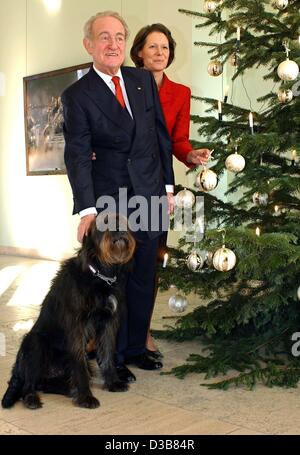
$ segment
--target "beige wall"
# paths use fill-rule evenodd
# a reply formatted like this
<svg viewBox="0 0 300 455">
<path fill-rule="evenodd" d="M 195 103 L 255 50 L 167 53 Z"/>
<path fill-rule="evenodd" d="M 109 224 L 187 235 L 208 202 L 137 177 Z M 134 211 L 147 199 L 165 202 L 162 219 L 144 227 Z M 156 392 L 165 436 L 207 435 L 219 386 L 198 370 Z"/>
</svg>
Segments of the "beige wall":
<svg viewBox="0 0 300 455">
<path fill-rule="evenodd" d="M 76 229 L 78 217 L 71 217 L 72 199 L 70 187 L 66 176 L 26 176 L 23 107 L 23 77 L 90 61 L 82 46 L 82 24 L 89 16 L 100 10 L 112 9 L 121 13 L 127 21 L 131 30 L 128 49 L 137 30 L 147 23 L 160 22 L 165 23 L 172 31 L 177 42 L 176 60 L 167 71 L 170 78 L 190 86 L 194 94 L 215 97 L 220 97 L 222 78 L 212 78 L 208 76 L 206 69 L 209 58 L 204 49 L 195 48 L 192 44 L 194 40 L 208 40 L 208 30 L 195 30 L 194 26 L 198 21 L 188 16 L 178 13 L 179 7 L 198 11 L 202 10 L 203 0 L 104 0 L 62 0 L 62 7 L 58 14 L 48 14 L 42 0 L 4 0 L 0 2 L 0 84 L 5 78 L 5 88 L 1 87 L 0 96 L 0 247 L 19 248 L 26 250 L 34 250 L 40 256 L 58 258 L 71 253 L 78 245 L 76 241 Z M 185 167 L 174 159 L 177 181 L 185 185 L 191 184 L 194 179 L 185 177 Z M 192 103 L 192 113 L 204 113 L 204 107 L 199 103 Z M 218 191 L 222 194 L 227 183 L 226 177 Z M 192 137 L 197 138 L 197 132 L 192 127 Z M 171 243 L 175 242 L 176 237 L 170 236 Z M 131 61 L 127 58 L 126 63 L 131 65 Z"/>
<path fill-rule="evenodd" d="M 191 84 L 191 59 L 192 51 L 191 40 L 192 34 L 191 19 L 178 13 L 177 9 L 183 6 L 190 7 L 191 1 L 174 0 L 162 2 L 158 0 L 62 0 L 62 7 L 58 14 L 50 14 L 46 11 L 43 0 L 2 0 L 0 4 L 0 79 L 2 83 L 0 93 L 0 216 L 1 223 L 0 234 L 0 248 L 8 247 L 8 252 L 13 248 L 17 248 L 46 257 L 59 258 L 72 252 L 78 245 L 76 241 L 76 229 L 78 217 L 71 217 L 72 205 L 71 191 L 66 176 L 26 176 L 23 106 L 23 77 L 90 61 L 82 46 L 82 24 L 89 16 L 100 10 L 112 9 L 121 13 L 128 22 L 132 32 L 129 47 L 136 31 L 145 24 L 159 21 L 164 23 L 171 28 L 178 43 L 176 61 L 168 73 L 171 78 L 187 84 Z M 185 180 L 185 167 L 177 163 L 176 172 L 179 181 Z"/>
</svg>

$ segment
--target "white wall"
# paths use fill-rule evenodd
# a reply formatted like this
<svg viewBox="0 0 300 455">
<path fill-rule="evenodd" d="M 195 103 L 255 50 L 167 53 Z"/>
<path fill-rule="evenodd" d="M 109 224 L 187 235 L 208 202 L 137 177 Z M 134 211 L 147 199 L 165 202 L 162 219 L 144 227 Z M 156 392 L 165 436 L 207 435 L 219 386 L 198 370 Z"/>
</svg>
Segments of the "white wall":
<svg viewBox="0 0 300 455">
<path fill-rule="evenodd" d="M 78 245 L 76 239 L 77 216 L 72 217 L 72 196 L 68 181 L 66 176 L 26 176 L 26 169 L 23 108 L 23 77 L 90 61 L 82 46 L 82 26 L 86 19 L 96 12 L 103 10 L 112 9 L 121 13 L 127 21 L 131 30 L 131 37 L 128 44 L 128 49 L 137 30 L 146 24 L 156 22 L 163 22 L 171 29 L 178 44 L 175 62 L 167 72 L 170 77 L 179 82 L 191 85 L 192 77 L 191 59 L 193 50 L 192 45 L 192 19 L 178 13 L 178 7 L 192 8 L 192 1 L 174 0 L 170 1 L 152 0 L 62 0 L 61 10 L 56 14 L 50 14 L 45 8 L 43 0 L 1 0 L 0 5 L 0 72 L 5 80 L 5 93 L 1 88 L 0 96 L 0 251 L 19 251 L 30 254 L 38 254 L 43 257 L 58 258 L 70 254 Z M 186 182 L 185 167 L 176 162 L 177 181 Z M 131 64 L 128 58 L 126 63 Z"/>
</svg>

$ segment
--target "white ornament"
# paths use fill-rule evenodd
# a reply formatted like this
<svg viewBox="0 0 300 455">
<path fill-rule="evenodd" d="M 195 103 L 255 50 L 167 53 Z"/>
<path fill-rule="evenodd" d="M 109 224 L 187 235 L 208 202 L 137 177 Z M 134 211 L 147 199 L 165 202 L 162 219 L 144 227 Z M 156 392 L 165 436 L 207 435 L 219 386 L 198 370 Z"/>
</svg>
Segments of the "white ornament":
<svg viewBox="0 0 300 455">
<path fill-rule="evenodd" d="M 212 60 L 209 64 L 207 69 L 209 74 L 210 75 L 215 77 L 221 75 L 223 72 L 223 67 L 222 63 L 218 60 Z"/>
<path fill-rule="evenodd" d="M 267 206 L 268 202 L 268 194 L 266 193 L 261 193 L 257 192 L 253 195 L 252 199 L 255 206 Z"/>
<path fill-rule="evenodd" d="M 288 0 L 275 0 L 275 7 L 276 7 L 281 10 L 287 9 L 286 8 L 288 5 Z"/>
<path fill-rule="evenodd" d="M 188 257 L 186 261 L 187 265 L 187 266 L 191 271 L 195 271 L 203 267 L 204 263 L 203 258 L 196 253 L 197 252 L 192 252 Z"/>
<path fill-rule="evenodd" d="M 171 311 L 175 312 L 176 313 L 180 313 L 184 312 L 188 304 L 187 299 L 184 297 L 178 294 L 177 294 L 169 298 L 169 300 L 168 305 Z"/>
<path fill-rule="evenodd" d="M 178 208 L 192 208 L 195 202 L 195 198 L 194 194 L 190 191 L 186 189 L 179 191 L 175 197 L 175 202 Z"/>
<path fill-rule="evenodd" d="M 244 169 L 245 165 L 245 161 L 244 157 L 236 152 L 227 157 L 225 163 L 227 170 L 234 172 L 240 172 Z"/>
<path fill-rule="evenodd" d="M 217 174 L 213 171 L 204 167 L 202 171 L 196 176 L 196 183 L 195 181 L 196 186 L 201 188 L 203 191 L 208 192 L 213 190 L 217 187 L 218 181 Z"/>
<path fill-rule="evenodd" d="M 289 103 L 293 98 L 293 94 L 292 90 L 288 90 L 282 89 L 278 91 L 278 98 L 280 102 L 284 104 L 285 103 Z"/>
<path fill-rule="evenodd" d="M 279 64 L 277 71 L 279 78 L 285 81 L 292 81 L 296 79 L 297 79 L 299 72 L 299 68 L 298 64 L 294 61 L 287 58 L 285 61 Z"/>
<path fill-rule="evenodd" d="M 297 294 L 298 300 L 300 300 L 300 287 L 298 287 Z"/>
<path fill-rule="evenodd" d="M 215 12 L 216 8 L 217 10 L 218 5 L 216 1 L 205 1 L 204 6 L 204 11 L 207 13 L 211 13 Z"/>
<path fill-rule="evenodd" d="M 223 247 L 217 250 L 214 255 L 213 258 L 213 264 L 216 270 L 224 272 L 228 271 L 234 268 L 234 267 L 236 263 L 236 257 L 234 252 L 223 245 Z"/>
</svg>

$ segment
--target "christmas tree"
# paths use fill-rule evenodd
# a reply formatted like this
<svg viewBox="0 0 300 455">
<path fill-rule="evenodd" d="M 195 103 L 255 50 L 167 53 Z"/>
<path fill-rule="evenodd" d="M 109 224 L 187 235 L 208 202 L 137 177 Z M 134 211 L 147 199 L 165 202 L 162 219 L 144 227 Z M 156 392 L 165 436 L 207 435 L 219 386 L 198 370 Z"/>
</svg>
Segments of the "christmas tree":
<svg viewBox="0 0 300 455">
<path fill-rule="evenodd" d="M 214 150 L 214 160 L 209 167 L 219 177 L 225 172 L 230 172 L 233 177 L 228 189 L 226 201 L 213 196 L 209 191 L 215 186 L 214 175 L 203 170 L 194 170 L 198 187 L 185 191 L 181 187 L 177 202 L 184 206 L 186 200 L 192 202 L 190 191 L 196 196 L 205 196 L 205 232 L 202 241 L 189 242 L 184 235 L 179 243 L 179 248 L 170 250 L 171 260 L 160 276 L 161 289 L 165 290 L 175 284 L 179 294 L 195 293 L 199 296 L 199 308 L 177 320 L 175 327 L 159 333 L 160 338 L 183 340 L 199 339 L 199 353 L 191 354 L 186 364 L 175 368 L 170 372 L 181 378 L 191 372 L 204 373 L 206 378 L 217 377 L 208 387 L 227 388 L 231 385 L 245 385 L 251 389 L 257 382 L 272 386 L 295 387 L 300 379 L 300 367 L 297 341 L 300 337 L 300 186 L 298 156 L 300 152 L 300 82 L 298 77 L 300 60 L 300 0 L 226 0 L 204 2 L 204 12 L 179 11 L 199 19 L 198 27 L 209 27 L 213 42 L 198 42 L 194 45 L 208 47 L 208 72 L 213 77 L 219 77 L 226 64 L 235 67 L 231 86 L 251 68 L 264 67 L 266 80 L 274 81 L 273 90 L 257 100 L 260 107 L 256 113 L 233 104 L 226 92 L 222 100 L 194 97 L 208 105 L 207 117 L 192 115 L 192 120 L 199 125 L 199 136 L 205 140 L 193 142 L 197 148 L 206 147 Z M 173 297 L 172 305 L 180 310 L 183 299 Z M 211 301 L 208 305 L 200 305 L 204 299 Z M 203 346 L 208 348 L 202 356 Z"/>
</svg>

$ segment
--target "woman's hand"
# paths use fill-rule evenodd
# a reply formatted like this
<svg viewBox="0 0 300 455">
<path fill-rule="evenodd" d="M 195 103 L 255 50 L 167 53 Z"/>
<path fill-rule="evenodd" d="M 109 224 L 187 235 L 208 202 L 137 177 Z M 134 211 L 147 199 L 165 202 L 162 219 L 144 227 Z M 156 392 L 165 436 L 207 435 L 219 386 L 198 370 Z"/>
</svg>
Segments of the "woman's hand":
<svg viewBox="0 0 300 455">
<path fill-rule="evenodd" d="M 190 151 L 187 156 L 187 162 L 197 165 L 206 165 L 212 152 L 208 149 L 196 149 Z"/>
</svg>

